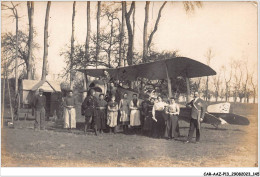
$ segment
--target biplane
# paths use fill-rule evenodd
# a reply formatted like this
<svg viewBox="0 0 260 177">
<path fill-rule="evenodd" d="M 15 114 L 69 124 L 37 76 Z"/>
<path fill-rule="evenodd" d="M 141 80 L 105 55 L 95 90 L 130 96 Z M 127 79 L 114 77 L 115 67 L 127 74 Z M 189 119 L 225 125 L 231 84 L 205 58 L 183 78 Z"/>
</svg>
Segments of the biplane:
<svg viewBox="0 0 260 177">
<path fill-rule="evenodd" d="M 173 78 L 182 77 L 186 79 L 187 88 L 187 92 L 186 101 L 189 102 L 190 100 L 189 96 L 190 94 L 190 84 L 189 79 L 192 78 L 199 77 L 216 75 L 216 72 L 210 67 L 202 63 L 192 59 L 185 57 L 177 57 L 173 58 L 135 65 L 128 66 L 124 67 L 115 68 L 97 69 L 78 69 L 78 71 L 85 73 L 85 77 L 90 76 L 98 78 L 102 77 L 106 77 L 108 72 L 108 75 L 115 80 L 124 81 L 135 81 L 139 78 L 146 78 L 152 80 L 167 79 L 168 92 L 168 96 L 171 97 L 172 95 L 171 81 Z M 218 104 L 209 106 L 204 118 L 203 122 L 212 125 L 216 127 L 223 124 L 245 125 L 249 125 L 249 120 L 245 117 L 231 113 L 230 112 L 230 103 L 222 103 Z M 190 109 L 182 105 L 181 108 L 179 118 L 189 122 L 190 118 Z M 103 88 L 106 83 L 99 80 L 92 84 L 92 88 Z M 129 98 L 135 91 L 128 89 L 119 86 L 118 89 L 123 92 L 128 92 Z"/>
</svg>

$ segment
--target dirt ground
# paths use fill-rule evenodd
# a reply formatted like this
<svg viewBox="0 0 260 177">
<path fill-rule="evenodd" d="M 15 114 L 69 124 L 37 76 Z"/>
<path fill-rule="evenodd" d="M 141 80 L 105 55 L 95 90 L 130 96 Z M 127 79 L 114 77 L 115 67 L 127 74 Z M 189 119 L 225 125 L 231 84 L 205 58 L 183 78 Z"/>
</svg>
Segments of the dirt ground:
<svg viewBox="0 0 260 177">
<path fill-rule="evenodd" d="M 2 129 L 2 153 L 2 167 L 99 167 L 253 167 L 258 166 L 258 126 L 257 105 L 249 104 L 237 104 L 234 108 L 235 113 L 246 116 L 250 121 L 250 126 L 223 125 L 217 129 L 210 125 L 204 124 L 202 126 L 201 142 L 198 144 L 193 143 L 187 144 L 183 143 L 188 135 L 189 124 L 180 120 L 180 132 L 182 136 L 176 141 L 171 141 L 163 139 L 157 139 L 151 138 L 137 134 L 125 134 L 121 133 L 113 134 L 105 133 L 96 137 L 91 131 L 84 135 L 83 130 L 83 117 L 77 116 L 77 129 L 69 133 L 58 126 L 57 122 L 48 121 L 46 131 L 33 131 L 33 120 L 22 120 L 14 122 L 15 128 L 13 129 L 6 126 Z"/>
</svg>

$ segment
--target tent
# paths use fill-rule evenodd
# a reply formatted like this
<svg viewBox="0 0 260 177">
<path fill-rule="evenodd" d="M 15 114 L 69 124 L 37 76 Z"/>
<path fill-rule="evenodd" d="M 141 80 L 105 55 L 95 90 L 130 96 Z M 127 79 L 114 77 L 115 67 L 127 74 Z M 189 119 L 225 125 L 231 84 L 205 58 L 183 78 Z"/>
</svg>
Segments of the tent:
<svg viewBox="0 0 260 177">
<path fill-rule="evenodd" d="M 56 110 L 56 112 L 58 111 L 60 103 L 61 96 L 61 92 L 60 83 L 55 81 L 49 81 L 45 79 L 43 80 L 22 80 L 22 99 L 23 107 L 30 107 L 32 103 L 33 98 L 39 88 L 42 88 L 44 91 L 43 95 L 47 96 L 46 97 L 46 108 L 47 116 L 53 116 L 54 111 Z"/>
</svg>

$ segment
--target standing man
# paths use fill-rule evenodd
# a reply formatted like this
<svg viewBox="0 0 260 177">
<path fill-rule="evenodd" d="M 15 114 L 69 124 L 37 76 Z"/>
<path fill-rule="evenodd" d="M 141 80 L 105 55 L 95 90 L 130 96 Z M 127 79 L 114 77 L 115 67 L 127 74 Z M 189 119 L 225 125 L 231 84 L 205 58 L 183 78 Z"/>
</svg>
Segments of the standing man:
<svg viewBox="0 0 260 177">
<path fill-rule="evenodd" d="M 194 98 L 191 102 L 186 105 L 189 108 L 191 108 L 191 114 L 190 127 L 187 141 L 185 142 L 187 143 L 191 142 L 192 136 L 193 138 L 194 131 L 196 128 L 196 142 L 197 144 L 200 140 L 200 125 L 204 118 L 205 113 L 206 109 L 206 106 L 204 102 L 199 96 L 198 92 L 195 92 L 194 94 Z"/>
<path fill-rule="evenodd" d="M 39 130 L 39 126 L 41 130 L 45 130 L 45 114 L 46 102 L 46 98 L 43 94 L 44 90 L 40 88 L 39 90 L 39 94 L 35 96 L 34 100 L 33 101 L 33 105 L 35 112 L 35 119 L 34 130 Z"/>
<path fill-rule="evenodd" d="M 76 128 L 76 110 L 75 112 L 76 101 L 75 96 L 74 98 L 72 90 L 69 90 L 68 96 L 64 99 L 64 128 L 68 128 L 68 129 L 70 132 L 72 128 Z"/>
<path fill-rule="evenodd" d="M 97 104 L 97 98 L 93 95 L 95 95 L 95 90 L 91 89 L 88 95 L 83 102 L 81 108 L 81 114 L 84 115 L 85 115 L 85 126 L 84 131 L 86 135 L 87 128 L 88 130 L 92 124 L 94 127 L 93 126 L 96 136 L 97 134 L 97 129 L 96 122 L 97 110 L 96 112 Z"/>
<path fill-rule="evenodd" d="M 97 113 L 96 122 L 97 130 L 101 133 L 103 133 L 103 130 L 107 129 L 106 128 L 106 113 L 107 103 L 104 99 L 104 95 L 102 92 L 99 96 L 99 99 L 97 101 Z"/>
</svg>

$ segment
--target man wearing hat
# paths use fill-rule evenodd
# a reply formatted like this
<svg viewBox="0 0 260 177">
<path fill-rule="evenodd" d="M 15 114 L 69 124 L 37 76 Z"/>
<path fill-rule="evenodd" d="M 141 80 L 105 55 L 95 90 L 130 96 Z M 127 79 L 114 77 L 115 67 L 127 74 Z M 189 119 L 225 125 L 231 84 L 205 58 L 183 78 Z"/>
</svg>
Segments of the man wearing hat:
<svg viewBox="0 0 260 177">
<path fill-rule="evenodd" d="M 186 105 L 189 108 L 191 108 L 191 114 L 190 127 L 187 141 L 185 142 L 187 143 L 191 142 L 192 136 L 193 138 L 194 131 L 196 128 L 196 142 L 197 144 L 200 140 L 200 125 L 204 118 L 205 113 L 206 109 L 206 106 L 204 102 L 199 96 L 198 92 L 195 92 L 194 94 L 194 98 L 191 102 Z"/>
<path fill-rule="evenodd" d="M 76 112 L 75 107 L 77 103 L 76 99 L 73 95 L 73 91 L 71 90 L 69 90 L 68 95 L 64 100 L 64 104 L 63 102 L 64 108 L 64 128 L 68 128 L 69 130 L 69 132 L 72 128 L 76 128 Z"/>
<path fill-rule="evenodd" d="M 84 130 L 85 134 L 87 130 L 92 124 L 94 126 L 94 130 L 96 135 L 97 135 L 97 127 L 95 123 L 97 114 L 97 109 L 96 111 L 97 105 L 97 98 L 93 95 L 95 95 L 95 90 L 93 89 L 91 89 L 88 95 L 84 100 L 81 106 L 81 114 L 84 115 L 85 115 L 85 126 Z"/>
<path fill-rule="evenodd" d="M 35 130 L 39 130 L 39 126 L 41 130 L 44 130 L 45 128 L 45 114 L 46 102 L 46 98 L 43 94 L 44 91 L 41 87 L 39 90 L 39 94 L 37 94 L 34 98 L 33 102 L 33 106 L 35 111 L 35 121 L 34 128 Z"/>
</svg>

